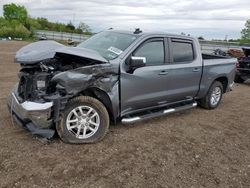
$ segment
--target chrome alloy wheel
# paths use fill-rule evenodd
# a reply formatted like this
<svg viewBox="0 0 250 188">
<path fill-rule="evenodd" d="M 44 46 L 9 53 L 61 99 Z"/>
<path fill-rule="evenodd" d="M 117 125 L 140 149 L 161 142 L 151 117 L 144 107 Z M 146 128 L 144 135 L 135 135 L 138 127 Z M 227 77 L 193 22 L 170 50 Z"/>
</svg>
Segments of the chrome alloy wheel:
<svg viewBox="0 0 250 188">
<path fill-rule="evenodd" d="M 220 101 L 222 95 L 222 91 L 220 87 L 215 87 L 213 91 L 212 92 L 210 100 L 211 105 L 216 106 Z"/>
<path fill-rule="evenodd" d="M 79 106 L 70 111 L 70 112 L 67 117 L 66 124 L 67 130 L 74 136 L 79 139 L 86 139 L 94 135 L 97 131 L 100 125 L 100 117 L 96 110 L 93 108 L 89 106 Z"/>
</svg>

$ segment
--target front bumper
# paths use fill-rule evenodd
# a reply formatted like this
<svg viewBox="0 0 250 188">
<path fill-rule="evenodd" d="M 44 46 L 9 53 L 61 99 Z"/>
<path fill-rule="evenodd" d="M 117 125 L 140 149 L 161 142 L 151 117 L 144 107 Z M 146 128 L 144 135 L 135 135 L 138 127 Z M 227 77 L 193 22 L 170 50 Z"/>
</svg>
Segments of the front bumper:
<svg viewBox="0 0 250 188">
<path fill-rule="evenodd" d="M 51 117 L 51 114 L 53 106 L 53 102 L 48 102 L 42 103 L 27 101 L 21 103 L 18 96 L 17 91 L 16 93 L 17 89 L 16 86 L 13 91 L 11 93 L 8 99 L 8 106 L 10 110 L 12 117 L 18 124 L 23 126 L 30 130 L 32 133 L 40 135 L 46 137 L 53 137 L 55 131 L 53 129 L 49 129 L 53 126 L 53 121 Z"/>
</svg>

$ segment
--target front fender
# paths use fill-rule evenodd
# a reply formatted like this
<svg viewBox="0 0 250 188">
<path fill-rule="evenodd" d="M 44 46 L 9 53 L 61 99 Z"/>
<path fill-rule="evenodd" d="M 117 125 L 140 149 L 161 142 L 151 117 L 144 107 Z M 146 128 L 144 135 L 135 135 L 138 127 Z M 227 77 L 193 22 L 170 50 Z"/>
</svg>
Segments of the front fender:
<svg viewBox="0 0 250 188">
<path fill-rule="evenodd" d="M 54 76 L 51 81 L 57 84 L 57 88 L 65 91 L 65 93 L 69 95 L 76 96 L 80 94 L 91 90 L 96 92 L 96 95 L 101 93 L 108 97 L 109 102 L 105 101 L 102 103 L 109 106 L 110 111 L 116 120 L 119 115 L 119 94 L 118 79 L 119 77 L 117 71 L 111 65 L 103 64 L 104 65 L 99 65 L 84 67 L 60 73 Z M 107 98 L 101 97 L 102 100 L 106 100 Z"/>
</svg>

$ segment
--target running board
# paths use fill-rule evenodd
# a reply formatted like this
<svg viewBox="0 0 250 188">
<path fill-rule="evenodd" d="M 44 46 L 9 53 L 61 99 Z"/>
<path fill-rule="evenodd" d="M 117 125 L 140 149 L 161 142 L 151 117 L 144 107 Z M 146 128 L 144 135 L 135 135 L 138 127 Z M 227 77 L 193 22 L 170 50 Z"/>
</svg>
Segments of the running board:
<svg viewBox="0 0 250 188">
<path fill-rule="evenodd" d="M 183 106 L 181 106 L 174 108 L 170 108 L 159 110 L 161 111 L 153 112 L 149 113 L 144 115 L 131 117 L 126 117 L 122 118 L 121 122 L 124 124 L 134 123 L 140 121 L 156 117 L 177 112 L 193 108 L 197 106 L 197 102 L 194 102 Z"/>
</svg>

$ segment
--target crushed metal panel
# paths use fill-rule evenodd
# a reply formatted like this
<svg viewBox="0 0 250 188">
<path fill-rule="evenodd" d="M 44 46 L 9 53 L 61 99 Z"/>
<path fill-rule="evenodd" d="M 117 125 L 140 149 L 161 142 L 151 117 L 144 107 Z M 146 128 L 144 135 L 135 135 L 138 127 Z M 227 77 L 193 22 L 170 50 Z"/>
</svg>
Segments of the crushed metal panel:
<svg viewBox="0 0 250 188">
<path fill-rule="evenodd" d="M 15 61 L 19 63 L 26 64 L 34 64 L 42 61 L 48 59 L 54 58 L 57 52 L 58 53 L 72 55 L 89 59 L 97 61 L 104 63 L 109 63 L 106 59 L 96 52 L 92 50 L 84 48 L 74 47 L 67 47 L 57 42 L 53 41 L 40 41 L 38 42 L 32 43 L 28 45 L 23 47 L 19 50 L 17 52 L 15 57 Z"/>
<path fill-rule="evenodd" d="M 56 53 L 61 53 L 66 54 L 73 55 L 86 58 L 102 62 L 107 63 L 108 63 L 108 61 L 98 53 L 92 50 L 84 48 L 76 47 L 64 47 L 62 48 L 56 49 Z"/>
<path fill-rule="evenodd" d="M 65 88 L 65 90 L 68 94 L 72 94 L 74 95 L 90 87 L 97 87 L 107 92 L 111 92 L 114 86 L 118 80 L 118 72 L 112 65 L 108 64 L 103 64 L 101 65 L 87 66 L 68 71 L 63 72 L 56 75 L 52 78 L 52 82 L 55 82 L 59 84 Z"/>
<path fill-rule="evenodd" d="M 35 42 L 25 46 L 18 50 L 15 57 L 15 61 L 19 63 L 28 64 L 33 64 L 37 62 L 41 61 L 45 59 L 49 59 L 54 57 L 55 55 L 55 49 L 63 47 L 64 45 L 61 44 L 54 41 L 38 41 L 40 42 Z"/>
</svg>

